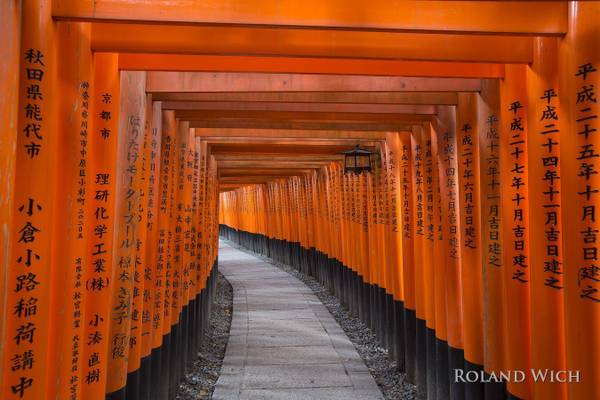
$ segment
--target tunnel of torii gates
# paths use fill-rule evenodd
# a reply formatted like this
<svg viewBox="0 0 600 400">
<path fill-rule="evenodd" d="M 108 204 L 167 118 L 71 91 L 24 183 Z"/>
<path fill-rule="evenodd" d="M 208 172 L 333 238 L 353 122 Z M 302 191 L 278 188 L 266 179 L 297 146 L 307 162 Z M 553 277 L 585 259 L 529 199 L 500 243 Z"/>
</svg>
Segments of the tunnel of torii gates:
<svg viewBox="0 0 600 400">
<path fill-rule="evenodd" d="M 296 267 L 320 280 L 373 330 L 424 399 L 600 399 L 600 272 L 598 264 L 600 138 L 598 95 L 600 80 L 600 4 L 596 2 L 507 2 L 296 0 L 201 0 L 1 0 L 0 91 L 1 348 L 1 399 L 173 399 L 182 374 L 195 358 L 213 298 L 219 234 L 250 249 Z M 344 175 L 340 153 L 358 144 L 375 152 L 372 174 Z M 526 373 L 505 383 L 455 380 L 456 370 L 489 378 L 513 371 Z M 535 380 L 529 370 L 549 371 L 545 380 Z"/>
</svg>

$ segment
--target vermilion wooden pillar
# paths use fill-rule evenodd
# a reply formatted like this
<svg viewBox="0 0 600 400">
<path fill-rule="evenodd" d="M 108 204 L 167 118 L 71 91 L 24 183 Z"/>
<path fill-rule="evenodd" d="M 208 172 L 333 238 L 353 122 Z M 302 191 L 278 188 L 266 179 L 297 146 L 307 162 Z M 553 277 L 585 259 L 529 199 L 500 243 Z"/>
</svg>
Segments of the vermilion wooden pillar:
<svg viewBox="0 0 600 400">
<path fill-rule="evenodd" d="M 142 362 L 141 393 L 141 399 L 151 398 L 152 388 L 152 370 L 154 365 L 158 363 L 160 359 L 154 352 L 154 338 L 157 334 L 159 319 L 156 300 L 162 287 L 156 285 L 159 274 L 159 255 L 160 237 L 158 216 L 160 203 L 161 144 L 162 122 L 162 111 L 160 102 L 152 102 L 152 112 L 147 114 L 152 116 L 151 120 L 147 118 L 150 130 L 149 147 L 149 154 L 147 165 L 149 175 L 148 179 L 146 219 L 147 232 L 146 241 L 146 253 L 145 257 L 143 305 L 142 320 L 142 348 L 141 352 Z"/>
<path fill-rule="evenodd" d="M 504 300 L 504 269 L 507 268 L 502 255 L 503 244 L 502 225 L 501 180 L 506 178 L 501 174 L 500 161 L 500 114 L 499 81 L 488 80 L 483 83 L 483 88 L 478 102 L 479 110 L 479 119 L 482 125 L 479 131 L 481 214 L 481 234 L 483 269 L 483 291 L 484 367 L 485 373 L 498 375 L 506 365 L 506 339 L 504 334 L 506 327 L 506 318 Z M 503 399 L 505 395 L 505 384 L 495 383 L 485 383 L 485 396 L 491 399 Z"/>
<path fill-rule="evenodd" d="M 413 202 L 413 234 L 415 273 L 416 339 L 415 345 L 416 357 L 416 371 L 415 382 L 421 395 L 426 395 L 426 335 L 426 309 L 424 271 L 425 260 L 431 260 L 426 253 L 425 243 L 426 239 L 426 210 L 425 163 L 425 140 L 422 126 L 415 126 L 412 133 L 411 148 L 413 176 L 412 188 Z"/>
<path fill-rule="evenodd" d="M 531 363 L 530 298 L 530 278 L 531 264 L 529 246 L 530 229 L 528 203 L 530 186 L 528 178 L 527 136 L 529 128 L 527 124 L 527 110 L 529 106 L 527 102 L 525 66 L 517 65 L 506 66 L 506 76 L 500 87 L 500 105 L 501 109 L 500 128 L 500 152 L 501 178 L 502 227 L 504 246 L 503 255 L 505 290 L 505 302 L 506 318 L 510 321 L 505 332 L 506 338 L 507 369 L 514 370 L 529 371 Z M 526 373 L 525 382 L 507 382 L 508 393 L 526 400 L 531 397 L 531 375 Z"/>
<path fill-rule="evenodd" d="M 5 255 L 0 262 L 0 287 L 6 287 L 7 283 L 6 278 L 10 265 L 12 242 L 14 238 L 11 234 L 13 230 L 12 219 L 14 208 L 13 202 L 14 196 L 15 165 L 17 136 L 18 107 L 20 60 L 21 24 L 21 1 L 8 1 L 0 3 L 0 21 L 7 36 L 0 45 L 0 94 L 0 115 L 4 117 L 0 119 L 0 144 L 0 187 L 5 188 L 0 195 L 0 226 L 5 227 L 0 234 L 0 248 L 3 249 Z M 3 360 L 4 346 L 0 350 L 0 393 L 4 393 L 4 364 Z M 0 342 L 4 343 L 7 338 L 5 328 L 0 328 Z M 4 327 L 6 323 L 6 315 L 2 314 L 0 318 L 0 327 Z M 0 309 L 4 309 L 6 300 L 4 296 L 0 299 Z"/>
<path fill-rule="evenodd" d="M 567 385 L 568 399 L 596 398 L 600 396 L 600 324 L 600 285 L 598 273 L 597 234 L 600 227 L 598 204 L 600 185 L 600 125 L 598 121 L 600 110 L 597 97 L 600 86 L 600 27 L 597 22 L 600 17 L 600 5 L 595 2 L 574 2 L 569 2 L 569 32 L 561 42 L 559 56 L 560 63 L 559 76 L 560 117 L 564 124 L 561 128 L 561 173 L 563 216 L 564 253 L 563 258 L 564 265 L 565 349 L 567 370 L 580 371 L 578 380 L 574 375 Z"/>
<path fill-rule="evenodd" d="M 453 371 L 458 368 L 463 368 L 463 360 L 458 357 L 464 347 L 463 338 L 463 316 L 461 270 L 461 248 L 459 182 L 459 162 L 456 127 L 456 108 L 452 108 L 440 111 L 441 124 L 438 139 L 438 153 L 441 195 L 442 199 L 442 213 L 443 239 L 445 243 L 445 271 L 443 275 L 444 291 L 439 290 L 440 296 L 445 296 L 445 310 L 438 310 L 446 315 L 445 323 L 447 342 L 447 369 L 440 372 L 447 374 L 449 387 L 447 395 L 451 399 L 464 399 L 464 386 L 454 380 Z"/>
<path fill-rule="evenodd" d="M 91 260 L 87 253 L 90 230 L 89 224 L 91 216 L 88 212 L 87 203 L 93 199 L 95 194 L 91 190 L 90 154 L 94 151 L 89 144 L 92 133 L 92 122 L 93 110 L 91 106 L 93 98 L 92 81 L 92 53 L 90 49 L 90 25 L 85 23 L 64 23 L 58 25 L 56 31 L 58 44 L 57 49 L 62 65 L 58 71 L 57 88 L 61 95 L 57 108 L 58 117 L 56 167 L 60 172 L 55 179 L 56 192 L 53 219 L 52 277 L 50 303 L 51 315 L 48 336 L 50 343 L 49 358 L 57 367 L 48 370 L 49 385 L 48 390 L 49 396 L 60 398 L 79 398 L 84 380 L 93 378 L 82 373 L 85 363 L 84 348 L 87 344 L 84 333 L 85 325 L 86 284 L 91 276 L 86 268 Z"/>
<path fill-rule="evenodd" d="M 456 124 L 459 163 L 458 164 L 460 215 L 462 282 L 463 332 L 465 371 L 474 370 L 478 372 L 483 365 L 483 304 L 481 260 L 482 255 L 481 242 L 480 180 L 479 163 L 480 158 L 478 141 L 481 124 L 478 114 L 477 94 L 468 93 L 459 93 L 457 109 Z M 465 396 L 466 400 L 482 398 L 483 394 L 483 384 L 479 382 L 465 384 Z"/>
<path fill-rule="evenodd" d="M 89 262 L 86 266 L 85 299 L 85 345 L 83 351 L 84 365 L 82 371 L 82 398 L 100 400 L 105 398 L 108 369 L 108 336 L 110 321 L 110 291 L 113 285 L 113 267 L 115 215 L 114 209 L 117 177 L 116 168 L 117 146 L 119 139 L 118 130 L 120 86 L 117 55 L 97 53 L 94 57 L 94 70 L 93 89 L 90 100 L 92 110 L 88 140 L 89 150 L 89 172 L 91 179 L 89 189 L 90 198 L 87 203 L 87 211 L 89 224 L 87 254 Z"/>
<path fill-rule="evenodd" d="M 126 386 L 131 339 L 131 327 L 139 324 L 131 319 L 135 317 L 133 302 L 135 287 L 141 282 L 135 282 L 137 247 L 140 231 L 137 211 L 140 203 L 140 182 L 141 182 L 146 101 L 144 72 L 121 72 L 119 127 L 119 141 L 117 153 L 115 207 L 115 249 L 113 257 L 114 267 L 112 277 L 110 323 L 108 340 L 109 352 L 107 390 L 107 398 L 124 399 Z"/>
<path fill-rule="evenodd" d="M 55 83 L 57 67 L 55 55 L 54 26 L 51 18 L 50 1 L 44 0 L 24 1 L 22 12 L 20 48 L 18 52 L 18 71 L 11 68 L 11 73 L 19 76 L 18 101 L 18 111 L 1 115 L 3 120 L 11 116 L 17 117 L 8 121 L 13 133 L 16 121 L 16 147 L 2 148 L 2 154 L 8 162 L 7 176 L 1 181 L 14 185 L 12 225 L 3 220 L 3 260 L 8 256 L 8 268 L 3 271 L 6 300 L 1 302 L 10 313 L 3 326 L 3 385 L 1 397 L 5 399 L 43 399 L 48 391 L 47 371 L 49 339 L 46 333 L 49 329 L 51 274 L 52 215 L 54 200 L 53 180 L 55 171 L 54 158 L 57 149 L 55 104 L 57 100 Z M 14 92 L 8 91 L 9 110 L 17 105 L 14 99 Z M 14 144 L 9 128 L 2 140 Z M 11 171 L 12 159 L 12 149 L 16 151 L 14 176 Z M 15 87 L 9 76 L 7 89 Z M 4 40 L 15 40 L 14 36 Z M 13 25 L 13 35 L 17 26 Z M 5 248 L 10 243 L 10 250 Z M 6 194 L 11 195 L 10 189 Z"/>
<path fill-rule="evenodd" d="M 530 252 L 531 330 L 532 368 L 542 370 L 547 369 L 555 371 L 565 370 L 564 331 L 564 276 L 561 189 L 563 180 L 570 178 L 561 176 L 560 163 L 561 129 L 561 110 L 558 91 L 558 38 L 537 38 L 534 43 L 534 61 L 527 70 L 528 124 L 527 141 L 529 184 L 529 210 Z M 558 400 L 566 398 L 566 386 L 563 382 L 539 381 L 533 383 L 532 398 Z"/>
</svg>

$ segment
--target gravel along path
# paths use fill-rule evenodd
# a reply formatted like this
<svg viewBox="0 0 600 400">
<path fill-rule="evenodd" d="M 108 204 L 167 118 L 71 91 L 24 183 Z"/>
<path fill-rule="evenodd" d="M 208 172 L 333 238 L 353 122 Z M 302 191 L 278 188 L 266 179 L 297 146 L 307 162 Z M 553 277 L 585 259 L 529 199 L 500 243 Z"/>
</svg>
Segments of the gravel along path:
<svg viewBox="0 0 600 400">
<path fill-rule="evenodd" d="M 389 357 L 387 350 L 379 346 L 375 334 L 361 320 L 350 315 L 337 298 L 333 295 L 315 279 L 306 275 L 287 265 L 278 263 L 268 258 L 252 252 L 229 241 L 226 242 L 232 246 L 272 264 L 297 278 L 306 284 L 326 307 L 347 335 L 368 368 L 384 396 L 385 400 L 417 400 L 416 386 L 405 380 L 405 374 L 398 371 L 396 362 Z"/>
<path fill-rule="evenodd" d="M 219 271 L 217 279 L 217 289 L 215 297 L 215 301 L 210 318 L 210 326 L 204 338 L 196 360 L 185 376 L 179 387 L 176 400 L 199 400 L 210 399 L 219 375 L 227 344 L 231 325 L 233 295 L 231 285 Z"/>
</svg>

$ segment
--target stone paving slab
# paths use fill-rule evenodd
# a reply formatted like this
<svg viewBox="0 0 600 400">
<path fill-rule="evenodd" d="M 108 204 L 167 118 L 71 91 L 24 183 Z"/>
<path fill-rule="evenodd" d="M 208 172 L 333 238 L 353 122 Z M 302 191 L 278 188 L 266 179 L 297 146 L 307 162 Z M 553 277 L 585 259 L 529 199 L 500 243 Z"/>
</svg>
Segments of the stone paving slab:
<svg viewBox="0 0 600 400">
<path fill-rule="evenodd" d="M 234 294 L 231 332 L 221 372 L 213 394 L 215 400 L 265 399 L 290 400 L 375 400 L 383 398 L 374 380 L 350 341 L 326 308 L 316 297 L 308 287 L 294 277 L 259 259 L 221 242 L 219 257 L 219 268 L 232 285 Z"/>
</svg>

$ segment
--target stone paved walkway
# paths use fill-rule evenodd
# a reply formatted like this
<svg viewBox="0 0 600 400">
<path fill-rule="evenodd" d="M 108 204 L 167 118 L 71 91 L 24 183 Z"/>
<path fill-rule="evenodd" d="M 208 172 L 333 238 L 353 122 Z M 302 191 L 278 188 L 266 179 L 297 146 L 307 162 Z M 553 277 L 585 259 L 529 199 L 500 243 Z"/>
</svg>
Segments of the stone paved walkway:
<svg viewBox="0 0 600 400">
<path fill-rule="evenodd" d="M 351 342 L 326 308 L 301 281 L 274 266 L 221 242 L 219 257 L 219 269 L 233 286 L 233 311 L 231 332 L 221 372 L 213 396 L 215 400 L 256 399 L 298 400 L 372 400 L 383 399 L 380 390 Z"/>
</svg>

